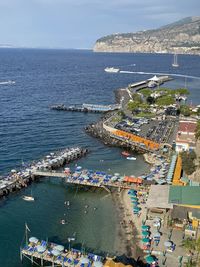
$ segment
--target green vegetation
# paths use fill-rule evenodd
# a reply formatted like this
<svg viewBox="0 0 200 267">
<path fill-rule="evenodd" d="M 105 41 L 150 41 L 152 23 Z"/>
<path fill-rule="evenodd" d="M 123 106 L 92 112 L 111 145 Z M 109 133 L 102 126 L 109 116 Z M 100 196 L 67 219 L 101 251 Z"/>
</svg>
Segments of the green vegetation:
<svg viewBox="0 0 200 267">
<path fill-rule="evenodd" d="M 189 257 L 188 261 L 185 266 L 187 267 L 200 266 L 198 265 L 199 261 L 200 247 L 200 237 L 197 239 L 189 239 L 189 238 L 183 241 L 182 246 L 185 247 L 185 248 L 191 256 Z M 193 256 L 194 258 L 194 254 L 196 254 L 195 257 L 196 255 L 196 259 L 194 262 Z"/>
<path fill-rule="evenodd" d="M 191 175 L 196 169 L 196 167 L 194 161 L 196 158 L 196 153 L 193 151 L 185 151 L 181 153 L 182 163 L 183 168 L 184 172 L 188 175 Z"/>
<path fill-rule="evenodd" d="M 141 89 L 139 92 L 145 97 L 147 97 L 151 95 L 153 91 L 150 89 Z"/>
<path fill-rule="evenodd" d="M 197 140 L 200 139 L 200 120 L 197 122 L 197 126 L 195 132 L 195 136 Z"/>
<path fill-rule="evenodd" d="M 162 96 L 157 98 L 155 103 L 160 106 L 166 106 L 170 105 L 175 104 L 175 100 L 173 96 L 169 95 L 164 95 Z"/>
<path fill-rule="evenodd" d="M 185 105 L 181 105 L 180 108 L 180 114 L 184 115 L 185 116 L 190 116 L 191 114 L 191 112 L 189 106 Z"/>
</svg>

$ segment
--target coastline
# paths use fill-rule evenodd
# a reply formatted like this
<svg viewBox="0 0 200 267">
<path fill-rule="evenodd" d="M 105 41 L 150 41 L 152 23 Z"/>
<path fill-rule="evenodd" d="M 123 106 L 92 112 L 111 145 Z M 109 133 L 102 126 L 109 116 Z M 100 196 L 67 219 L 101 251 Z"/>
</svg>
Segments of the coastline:
<svg viewBox="0 0 200 267">
<path fill-rule="evenodd" d="M 117 216 L 119 220 L 118 232 L 118 236 L 114 242 L 118 245 L 114 244 L 117 250 L 117 255 L 124 255 L 128 258 L 134 258 L 135 260 L 143 256 L 143 252 L 139 246 L 139 233 L 138 231 L 140 223 L 140 218 L 137 218 L 139 217 L 133 215 L 130 198 L 129 198 L 128 194 L 128 190 L 123 190 L 123 191 L 113 194 L 113 200 L 115 204 L 117 213 Z"/>
</svg>

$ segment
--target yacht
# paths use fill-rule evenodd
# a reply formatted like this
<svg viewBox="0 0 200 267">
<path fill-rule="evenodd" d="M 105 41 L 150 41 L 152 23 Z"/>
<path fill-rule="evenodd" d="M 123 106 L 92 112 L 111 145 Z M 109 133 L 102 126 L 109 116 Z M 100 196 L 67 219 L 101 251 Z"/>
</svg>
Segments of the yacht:
<svg viewBox="0 0 200 267">
<path fill-rule="evenodd" d="M 104 70 L 106 72 L 113 73 L 117 73 L 121 70 L 118 68 L 110 67 L 106 67 Z"/>
<path fill-rule="evenodd" d="M 174 59 L 172 65 L 172 67 L 179 67 L 179 65 L 177 59 L 177 54 L 174 54 Z"/>
</svg>

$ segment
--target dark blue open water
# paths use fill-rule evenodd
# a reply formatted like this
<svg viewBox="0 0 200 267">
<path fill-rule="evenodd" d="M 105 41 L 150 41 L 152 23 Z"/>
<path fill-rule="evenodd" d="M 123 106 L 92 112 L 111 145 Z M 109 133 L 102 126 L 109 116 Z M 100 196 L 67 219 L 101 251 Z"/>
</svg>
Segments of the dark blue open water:
<svg viewBox="0 0 200 267">
<path fill-rule="evenodd" d="M 50 110 L 49 105 L 57 103 L 110 103 L 114 102 L 113 90 L 125 86 L 130 83 L 151 77 L 151 75 L 121 74 L 112 74 L 106 73 L 102 70 L 108 66 L 121 66 L 121 69 L 132 71 L 178 73 L 196 76 L 200 76 L 200 56 L 179 56 L 180 67 L 174 70 L 171 66 L 172 60 L 172 55 L 152 54 L 108 54 L 100 53 L 96 54 L 89 51 L 10 49 L 0 49 L 0 81 L 13 80 L 17 83 L 13 85 L 0 85 L 0 173 L 4 174 L 13 168 L 19 167 L 22 161 L 37 159 L 50 152 L 60 148 L 75 145 L 87 146 L 92 152 L 85 158 L 80 160 L 79 164 L 92 169 L 110 170 L 124 174 L 140 174 L 147 170 L 147 165 L 143 163 L 142 157 L 137 156 L 137 161 L 131 162 L 121 158 L 120 149 L 107 147 L 84 133 L 83 127 L 89 123 L 98 119 L 99 115 L 89 114 L 58 112 Z M 11 195 L 6 199 L 0 201 L 0 266 L 9 267 L 17 267 L 21 266 L 19 259 L 19 247 L 23 236 L 25 220 L 28 224 L 33 235 L 42 238 L 48 238 L 53 241 L 67 244 L 67 238 L 76 232 L 77 241 L 73 245 L 93 249 L 97 252 L 106 251 L 113 254 L 118 248 L 118 235 L 117 217 L 111 197 L 104 192 L 76 192 L 76 188 L 68 187 L 56 179 L 52 180 L 45 179 L 39 183 L 32 184 L 30 188 L 16 194 Z M 199 92 L 200 80 L 187 79 L 187 86 L 191 92 L 191 99 L 193 103 L 198 103 L 200 99 Z M 24 193 L 30 193 L 31 188 L 36 200 L 33 204 L 25 202 L 20 198 Z M 178 78 L 167 85 L 171 87 L 183 87 L 185 82 L 184 78 Z M 67 211 L 63 204 L 66 199 L 71 201 L 71 209 Z M 69 223 L 62 226 L 59 222 L 65 215 Z M 89 205 L 88 214 L 84 213 L 84 205 Z M 22 266 L 31 266 L 27 262 Z M 95 212 L 93 207 L 98 207 Z M 131 67 L 130 64 L 137 64 Z"/>
</svg>

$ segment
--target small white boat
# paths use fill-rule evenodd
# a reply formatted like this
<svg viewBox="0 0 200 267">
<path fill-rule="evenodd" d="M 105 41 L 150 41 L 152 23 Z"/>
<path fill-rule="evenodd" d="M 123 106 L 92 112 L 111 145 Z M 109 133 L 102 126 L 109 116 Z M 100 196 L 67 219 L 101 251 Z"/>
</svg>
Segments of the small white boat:
<svg viewBox="0 0 200 267">
<path fill-rule="evenodd" d="M 106 72 L 113 73 L 117 73 L 121 70 L 118 68 L 110 67 L 106 67 L 104 70 Z"/>
<path fill-rule="evenodd" d="M 31 190 L 31 195 L 29 196 L 26 195 L 22 197 L 23 200 L 28 201 L 35 201 L 34 197 L 32 196 L 32 192 Z"/>
<path fill-rule="evenodd" d="M 34 201 L 35 200 L 34 197 L 30 196 L 23 196 L 23 198 L 22 196 L 23 200 L 28 201 Z"/>
<path fill-rule="evenodd" d="M 136 160 L 136 158 L 134 157 L 127 157 L 127 160 Z"/>
</svg>

